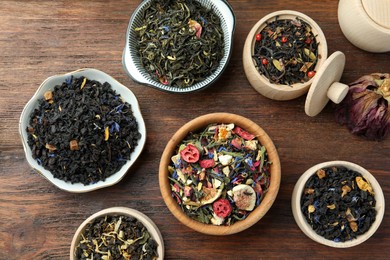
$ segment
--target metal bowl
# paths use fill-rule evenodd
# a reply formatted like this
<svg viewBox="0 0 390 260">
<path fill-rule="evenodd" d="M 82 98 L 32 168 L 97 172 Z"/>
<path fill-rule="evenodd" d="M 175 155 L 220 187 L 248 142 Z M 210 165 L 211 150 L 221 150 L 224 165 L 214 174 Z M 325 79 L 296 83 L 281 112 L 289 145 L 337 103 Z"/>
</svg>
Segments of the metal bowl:
<svg viewBox="0 0 390 260">
<path fill-rule="evenodd" d="M 122 58 L 123 67 L 126 72 L 135 82 L 167 92 L 174 93 L 186 93 L 198 91 L 207 87 L 214 83 L 221 75 L 227 66 L 232 52 L 233 36 L 235 25 L 235 16 L 231 7 L 225 0 L 196 0 L 202 5 L 213 10 L 219 17 L 221 21 L 221 25 L 224 36 L 224 54 L 215 72 L 202 81 L 184 88 L 177 88 L 179 87 L 165 85 L 152 79 L 148 72 L 143 67 L 141 63 L 137 48 L 137 41 L 134 29 L 140 26 L 142 22 L 142 15 L 145 9 L 149 7 L 151 0 L 145 0 L 137 7 L 131 16 L 126 35 L 126 42 Z"/>
<path fill-rule="evenodd" d="M 110 186 L 115 184 L 121 180 L 140 155 L 146 142 L 146 130 L 144 121 L 140 110 L 138 101 L 133 92 L 110 76 L 104 72 L 94 69 L 81 69 L 61 75 L 52 76 L 46 79 L 40 86 L 34 95 L 25 106 L 21 114 L 19 124 L 19 131 L 22 141 L 27 161 L 33 169 L 57 187 L 68 192 L 81 193 L 86 192 Z M 27 142 L 28 138 L 26 129 L 29 125 L 29 121 L 30 115 L 35 108 L 38 107 L 38 100 L 42 98 L 45 92 L 52 89 L 57 85 L 61 85 L 67 79 L 71 77 L 79 77 L 83 76 L 89 79 L 93 79 L 102 83 L 107 82 L 111 85 L 112 89 L 116 91 L 127 103 L 131 104 L 132 110 L 138 124 L 138 129 L 141 135 L 141 137 L 137 145 L 131 155 L 131 159 L 126 162 L 119 171 L 110 176 L 104 181 L 99 181 L 95 183 L 87 185 L 83 185 L 82 183 L 70 183 L 53 177 L 53 174 L 38 163 L 32 156 L 32 152 Z"/>
</svg>

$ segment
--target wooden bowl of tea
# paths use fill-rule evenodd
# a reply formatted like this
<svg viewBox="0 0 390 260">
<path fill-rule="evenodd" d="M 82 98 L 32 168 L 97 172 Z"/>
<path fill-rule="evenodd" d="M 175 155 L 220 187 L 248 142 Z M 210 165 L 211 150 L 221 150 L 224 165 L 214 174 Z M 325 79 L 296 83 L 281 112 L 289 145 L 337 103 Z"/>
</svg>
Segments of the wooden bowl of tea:
<svg viewBox="0 0 390 260">
<path fill-rule="evenodd" d="M 354 163 L 343 161 L 330 161 L 315 165 L 306 171 L 299 179 L 294 188 L 292 198 L 292 211 L 296 222 L 303 233 L 313 240 L 319 243 L 330 247 L 341 248 L 353 247 L 362 243 L 371 237 L 376 231 L 380 225 L 384 215 L 385 207 L 384 195 L 380 185 L 372 174 L 362 167 Z"/>
<path fill-rule="evenodd" d="M 235 28 L 235 16 L 233 10 L 227 1 L 221 0 L 203 0 L 187 1 L 181 0 L 168 2 L 163 0 L 146 0 L 141 2 L 130 18 L 126 36 L 126 42 L 122 59 L 124 70 L 135 82 L 169 93 L 188 93 L 202 90 L 211 85 L 218 80 L 227 66 L 232 52 L 233 36 Z"/>
<path fill-rule="evenodd" d="M 246 77 L 253 88 L 265 97 L 276 100 L 290 100 L 301 96 L 307 93 L 317 71 L 325 61 L 327 57 L 327 44 L 325 36 L 321 29 L 315 21 L 306 15 L 297 11 L 287 10 L 282 10 L 271 13 L 265 16 L 254 25 L 248 34 L 243 49 L 243 64 Z"/>
<path fill-rule="evenodd" d="M 271 139 L 263 129 L 251 120 L 238 115 L 226 113 L 212 113 L 195 118 L 184 125 L 174 134 L 167 144 L 161 157 L 159 169 L 159 180 L 162 196 L 171 213 L 184 225 L 198 232 L 213 235 L 227 235 L 240 232 L 254 225 L 268 212 L 275 200 L 279 189 L 281 177 L 281 168 L 278 153 Z"/>
<path fill-rule="evenodd" d="M 148 259 L 164 259 L 164 244 L 162 236 L 156 224 L 146 215 L 134 209 L 123 207 L 112 207 L 100 211 L 92 215 L 82 222 L 75 233 L 71 242 L 70 255 L 70 260 L 87 259 L 131 259 Z"/>
<path fill-rule="evenodd" d="M 126 87 L 104 72 L 94 69 L 81 69 L 66 74 L 51 76 L 44 81 L 22 111 L 19 124 L 19 130 L 27 161 L 33 169 L 57 187 L 68 192 L 80 193 L 87 192 L 116 184 L 123 178 L 142 152 L 146 139 L 146 128 L 136 96 Z"/>
</svg>

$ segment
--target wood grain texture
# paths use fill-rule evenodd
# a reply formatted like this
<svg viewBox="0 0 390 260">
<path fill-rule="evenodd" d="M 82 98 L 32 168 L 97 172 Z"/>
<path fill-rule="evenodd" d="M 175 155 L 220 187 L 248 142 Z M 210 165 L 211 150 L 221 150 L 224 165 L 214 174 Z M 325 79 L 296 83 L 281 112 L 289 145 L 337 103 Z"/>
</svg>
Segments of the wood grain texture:
<svg viewBox="0 0 390 260">
<path fill-rule="evenodd" d="M 341 50 L 346 56 L 346 63 L 341 82 L 350 83 L 363 75 L 375 72 L 390 72 L 390 53 L 377 54 L 366 52 L 354 46 L 344 37 L 337 20 L 338 1 L 229 0 L 237 19 L 232 55 L 228 67 L 216 84 L 200 92 L 187 95 L 173 95 L 136 84 L 124 73 L 121 60 L 127 26 L 131 15 L 140 1 L 112 0 L 64 1 L 39 0 L 35 1 L 7 0 L 1 2 L 0 15 L 0 237 L 1 259 L 68 259 L 70 244 L 74 233 L 83 220 L 94 213 L 108 207 L 119 206 L 134 208 L 149 216 L 158 226 L 164 238 L 166 259 L 267 259 L 271 257 L 284 259 L 295 258 L 362 258 L 384 259 L 390 254 L 390 219 L 387 212 L 379 229 L 369 240 L 355 248 L 334 250 L 313 241 L 304 235 L 294 221 L 291 209 L 291 196 L 293 188 L 300 175 L 311 166 L 321 162 L 333 160 L 345 160 L 359 164 L 371 172 L 382 186 L 387 208 L 390 200 L 390 164 L 388 158 L 390 151 L 390 140 L 371 142 L 353 135 L 344 127 L 335 123 L 333 106 L 329 104 L 318 116 L 312 118 L 304 115 L 305 96 L 289 101 L 273 101 L 262 96 L 251 87 L 245 76 L 242 64 L 242 51 L 245 39 L 251 27 L 261 18 L 271 12 L 286 9 L 300 11 L 315 20 L 322 29 L 327 39 L 329 54 Z M 84 67 L 96 68 L 111 75 L 134 92 L 138 99 L 146 123 L 147 139 L 145 147 L 139 159 L 121 182 L 111 187 L 85 194 L 70 194 L 55 188 L 30 168 L 26 161 L 18 132 L 19 116 L 24 106 L 44 79 L 55 74 L 60 74 Z M 159 161 L 165 146 L 177 129 L 193 118 L 212 112 L 225 112 L 238 114 L 251 119 L 265 130 L 272 139 L 279 153 L 282 171 L 281 187 L 272 208 L 259 222 L 247 230 L 233 235 L 216 237 L 195 232 L 176 220 L 165 205 L 159 189 L 158 178 Z"/>
</svg>

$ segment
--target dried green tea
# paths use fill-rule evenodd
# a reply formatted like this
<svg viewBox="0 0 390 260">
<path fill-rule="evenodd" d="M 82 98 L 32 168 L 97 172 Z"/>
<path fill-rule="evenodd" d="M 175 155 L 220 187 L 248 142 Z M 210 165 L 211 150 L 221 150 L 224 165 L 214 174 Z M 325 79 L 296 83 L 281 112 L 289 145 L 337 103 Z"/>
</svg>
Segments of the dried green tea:
<svg viewBox="0 0 390 260">
<path fill-rule="evenodd" d="M 254 135 L 233 124 L 213 124 L 198 132 L 192 132 L 188 134 L 177 148 L 171 164 L 168 168 L 169 172 L 169 179 L 172 191 L 172 196 L 177 202 L 185 213 L 191 218 L 202 223 L 208 224 L 229 226 L 240 220 L 244 219 L 259 205 L 269 188 L 271 175 L 270 170 L 271 163 L 268 159 L 266 148 L 258 141 Z"/>
<path fill-rule="evenodd" d="M 304 20 L 298 18 L 294 19 L 280 19 L 276 18 L 274 21 L 268 22 L 265 28 L 256 35 L 253 58 L 260 73 L 266 77 L 272 83 L 277 84 L 292 85 L 296 83 L 303 83 L 309 80 L 315 75 L 315 68 L 319 58 L 318 49 L 319 42 L 317 42 L 316 37 L 313 32 L 311 27 Z"/>
<path fill-rule="evenodd" d="M 81 235 L 79 244 L 77 245 L 74 253 L 76 258 L 80 260 L 99 259 L 105 260 L 122 259 L 140 259 L 149 260 L 157 259 L 158 255 L 157 249 L 159 245 L 157 243 L 153 238 L 147 229 L 140 221 L 133 217 L 125 216 L 109 216 L 99 217 L 87 225 L 84 232 Z"/>
<path fill-rule="evenodd" d="M 224 38 L 220 19 L 213 11 L 201 5 L 198 1 L 170 0 L 153 0 L 144 11 L 142 17 L 142 23 L 139 27 L 135 28 L 138 43 L 137 46 L 142 66 L 148 72 L 152 79 L 163 84 L 180 88 L 184 88 L 200 82 L 212 74 L 217 69 L 224 54 Z"/>
<path fill-rule="evenodd" d="M 53 91 L 47 91 L 39 101 L 39 105 L 30 115 L 29 125 L 26 130 L 28 134 L 28 144 L 32 152 L 32 156 L 39 164 L 52 173 L 54 177 L 72 183 L 92 184 L 107 178 L 119 170 L 130 158 L 141 136 L 138 130 L 138 125 L 130 104 L 123 101 L 120 95 L 114 91 L 108 82 L 102 83 L 82 77 L 77 78 L 69 77 L 65 82 L 54 87 Z"/>
<path fill-rule="evenodd" d="M 376 218 L 376 214 L 375 203 L 376 205 L 375 195 L 370 183 L 358 172 L 342 167 L 330 167 L 319 170 L 309 178 L 305 185 L 301 200 L 301 209 L 306 220 L 316 233 L 324 238 L 338 242 L 342 242 L 351 240 L 364 233 L 367 232 Z"/>
</svg>

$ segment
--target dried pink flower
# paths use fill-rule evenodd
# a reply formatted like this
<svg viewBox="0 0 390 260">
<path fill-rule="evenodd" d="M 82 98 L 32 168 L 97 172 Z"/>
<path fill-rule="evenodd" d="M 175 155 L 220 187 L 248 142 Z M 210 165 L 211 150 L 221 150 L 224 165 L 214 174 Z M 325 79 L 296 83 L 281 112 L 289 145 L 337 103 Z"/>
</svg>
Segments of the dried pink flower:
<svg viewBox="0 0 390 260">
<path fill-rule="evenodd" d="M 375 140 L 379 141 L 384 139 L 390 132 L 390 73 L 374 73 L 369 75 L 365 75 L 349 85 L 349 91 L 345 99 L 337 106 L 335 111 L 336 121 L 343 125 L 346 125 L 352 133 L 363 136 L 371 140 Z"/>
</svg>

